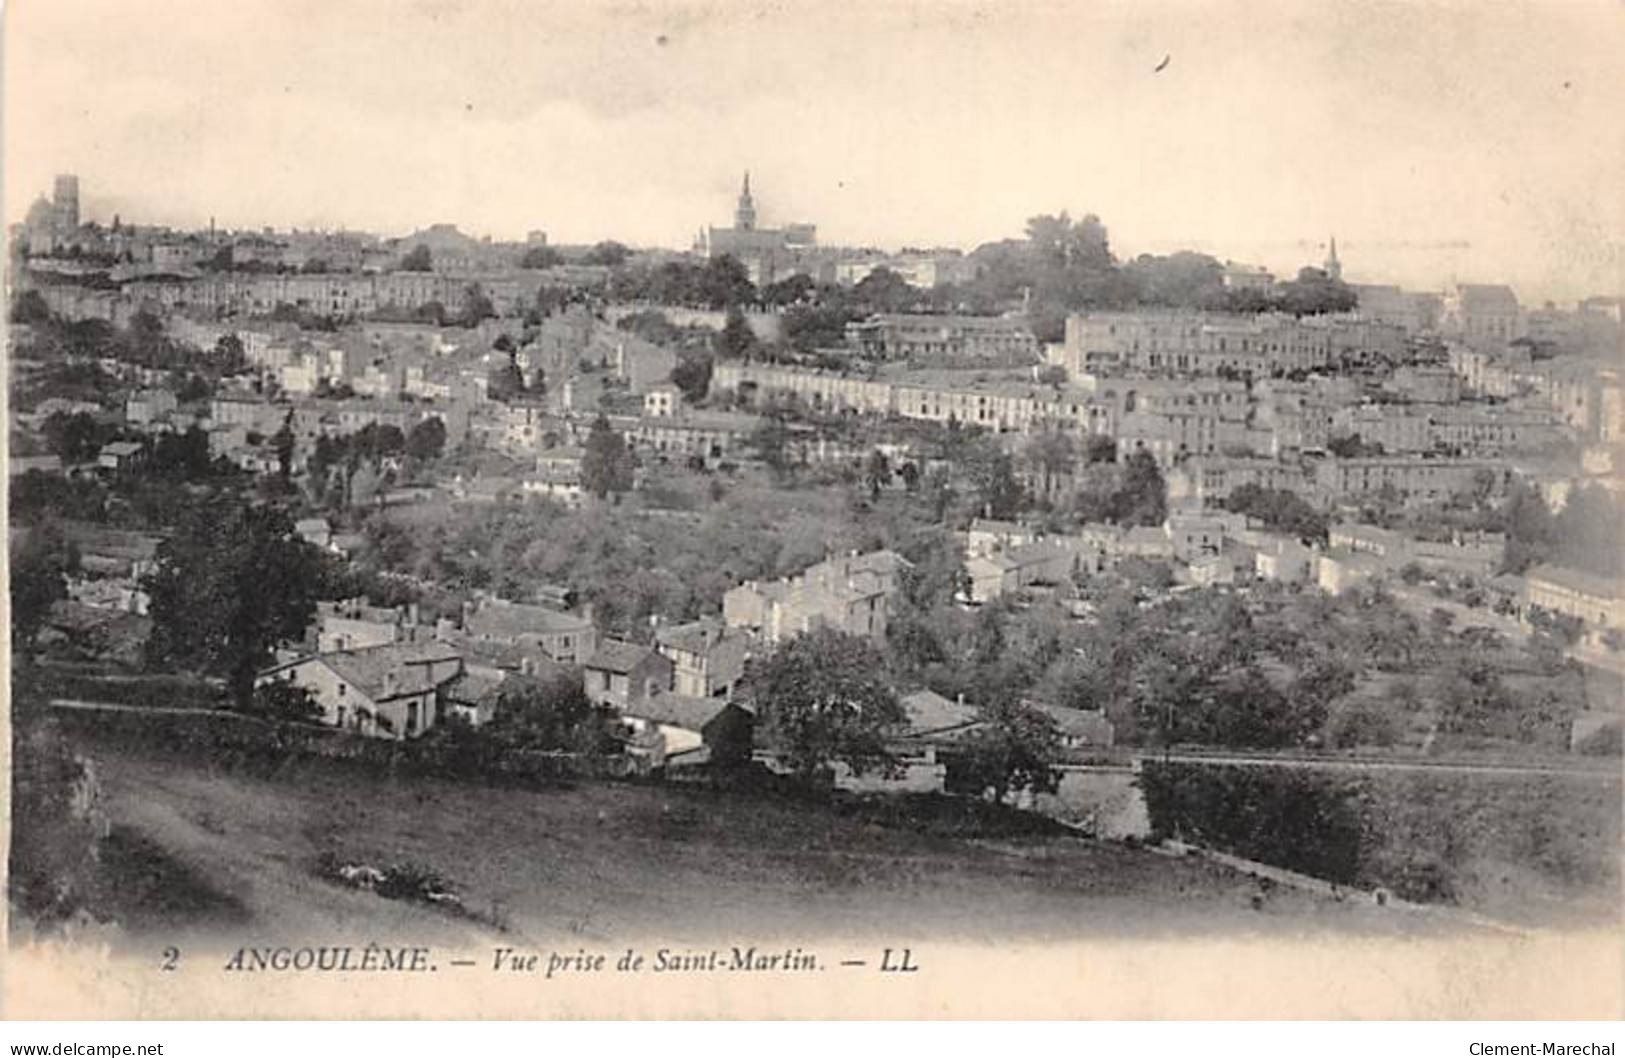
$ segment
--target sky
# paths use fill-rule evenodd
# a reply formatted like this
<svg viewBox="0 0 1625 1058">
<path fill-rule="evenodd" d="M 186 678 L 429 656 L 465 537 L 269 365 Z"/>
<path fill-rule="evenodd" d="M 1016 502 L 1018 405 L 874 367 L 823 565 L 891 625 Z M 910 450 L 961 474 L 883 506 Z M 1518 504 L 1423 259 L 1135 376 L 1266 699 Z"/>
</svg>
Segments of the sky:
<svg viewBox="0 0 1625 1058">
<path fill-rule="evenodd" d="M 506 240 L 540 228 L 557 244 L 614 238 L 635 245 L 686 248 L 703 224 L 728 224 L 742 171 L 750 169 L 762 224 L 813 221 L 825 245 L 974 245 L 1020 234 L 1027 216 L 1063 211 L 1101 216 L 1119 256 L 1192 248 L 1290 273 L 1319 259 L 1335 233 L 1347 278 L 1437 290 L 1450 282 L 1512 282 L 1526 302 L 1620 293 L 1625 284 L 1625 4 L 1584 0 L 1443 3 L 1315 2 L 964 3 L 605 3 L 528 0 L 11 0 L 4 22 L 4 213 L 14 222 L 57 172 L 77 172 L 87 216 L 189 226 L 357 228 L 397 236 L 438 221 Z"/>
</svg>

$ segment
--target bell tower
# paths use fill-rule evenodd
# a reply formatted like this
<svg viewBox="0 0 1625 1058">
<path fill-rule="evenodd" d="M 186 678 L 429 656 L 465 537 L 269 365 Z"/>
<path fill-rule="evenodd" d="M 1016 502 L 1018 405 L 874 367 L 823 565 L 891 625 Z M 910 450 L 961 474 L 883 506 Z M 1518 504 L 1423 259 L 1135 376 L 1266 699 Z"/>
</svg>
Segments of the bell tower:
<svg viewBox="0 0 1625 1058">
<path fill-rule="evenodd" d="M 750 188 L 748 169 L 744 174 L 742 189 L 736 208 L 735 219 L 735 228 L 742 231 L 750 231 L 755 229 L 756 219 L 756 211 Z"/>
</svg>

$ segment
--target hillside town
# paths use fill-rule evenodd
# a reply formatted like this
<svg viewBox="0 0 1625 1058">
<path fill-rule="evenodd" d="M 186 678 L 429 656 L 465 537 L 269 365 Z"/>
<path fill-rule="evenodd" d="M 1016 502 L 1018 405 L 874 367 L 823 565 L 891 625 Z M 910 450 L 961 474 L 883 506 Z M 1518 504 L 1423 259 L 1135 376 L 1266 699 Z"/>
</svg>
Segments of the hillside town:
<svg viewBox="0 0 1625 1058">
<path fill-rule="evenodd" d="M 475 755 L 490 775 L 543 767 L 682 784 L 758 771 L 862 795 L 948 795 L 1035 811 L 1093 836 L 1142 838 L 1161 827 L 1127 791 L 1151 762 L 1187 757 L 1470 762 L 1563 769 L 1620 753 L 1625 632 L 1618 526 L 1625 503 L 1625 410 L 1618 297 L 1533 306 L 1493 281 L 1417 291 L 1372 281 L 1334 238 L 1293 277 L 1193 252 L 1118 260 L 1098 217 L 1035 216 L 1020 239 L 966 251 L 821 246 L 811 222 L 766 227 L 747 173 L 729 227 L 706 226 L 688 251 L 477 238 L 439 222 L 399 238 L 354 231 L 180 230 L 80 213 L 78 178 L 62 174 L 10 234 L 12 648 L 52 709 L 233 714 L 306 732 L 314 752 L 342 756 L 369 742 Z M 1408 898 L 1437 893 L 1410 875 Z"/>
</svg>

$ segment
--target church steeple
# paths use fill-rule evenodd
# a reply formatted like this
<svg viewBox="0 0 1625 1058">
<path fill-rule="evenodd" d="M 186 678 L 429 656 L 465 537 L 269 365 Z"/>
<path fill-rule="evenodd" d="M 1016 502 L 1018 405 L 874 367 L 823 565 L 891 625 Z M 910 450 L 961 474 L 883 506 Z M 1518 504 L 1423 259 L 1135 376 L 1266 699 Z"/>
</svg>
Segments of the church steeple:
<svg viewBox="0 0 1625 1058">
<path fill-rule="evenodd" d="M 1324 266 L 1324 270 L 1330 279 L 1341 280 L 1341 263 L 1337 254 L 1335 235 L 1330 237 L 1329 250 Z"/>
<path fill-rule="evenodd" d="M 742 189 L 736 209 L 735 222 L 736 229 L 744 231 L 754 230 L 756 221 L 756 212 L 750 188 L 749 174 L 747 169 L 744 174 Z"/>
</svg>

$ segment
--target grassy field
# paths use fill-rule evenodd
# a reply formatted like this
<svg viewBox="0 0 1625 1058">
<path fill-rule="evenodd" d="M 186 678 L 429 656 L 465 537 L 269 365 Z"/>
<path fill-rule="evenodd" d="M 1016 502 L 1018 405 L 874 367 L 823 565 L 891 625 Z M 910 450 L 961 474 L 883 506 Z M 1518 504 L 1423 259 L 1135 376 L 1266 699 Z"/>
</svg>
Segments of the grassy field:
<svg viewBox="0 0 1625 1058">
<path fill-rule="evenodd" d="M 295 762 L 273 776 L 255 776 L 137 754 L 93 740 L 85 748 L 95 760 L 116 845 L 108 869 L 130 872 L 111 911 L 135 943 L 153 937 L 204 945 L 247 936 L 260 943 L 325 937 L 410 938 L 433 944 L 479 944 L 498 939 L 587 943 L 656 937 L 678 941 L 746 937 L 756 942 L 835 934 L 853 937 L 903 936 L 966 941 L 1252 932 L 1274 935 L 1327 932 L 1408 935 L 1461 928 L 1445 915 L 1401 914 L 1276 888 L 1206 863 L 1052 833 L 963 836 L 965 827 L 921 826 L 895 810 L 811 804 L 770 794 L 605 783 L 543 793 L 366 777 L 327 762 Z M 383 898 L 322 877 L 322 862 L 413 867 L 444 877 L 461 900 L 460 909 Z"/>
</svg>

